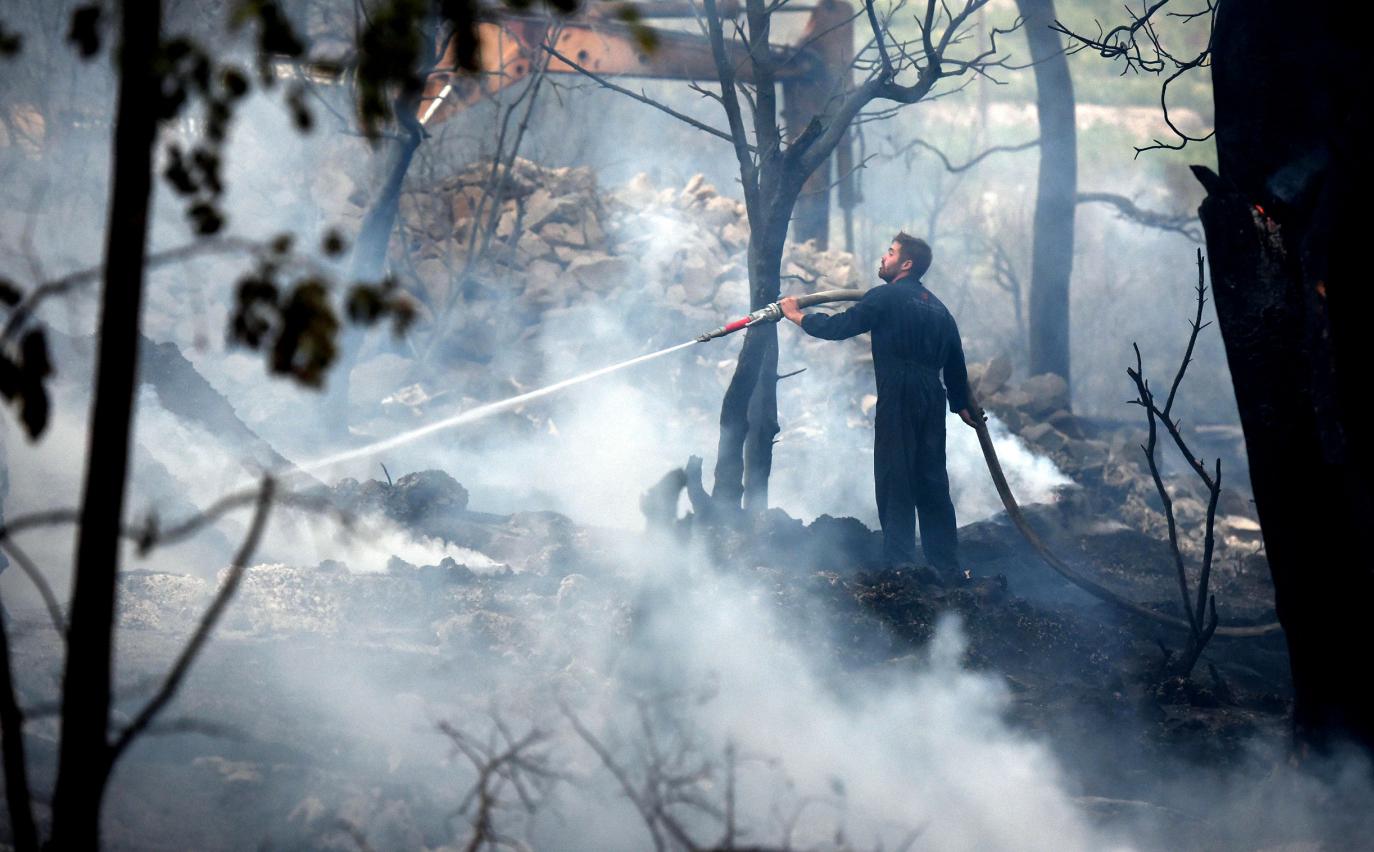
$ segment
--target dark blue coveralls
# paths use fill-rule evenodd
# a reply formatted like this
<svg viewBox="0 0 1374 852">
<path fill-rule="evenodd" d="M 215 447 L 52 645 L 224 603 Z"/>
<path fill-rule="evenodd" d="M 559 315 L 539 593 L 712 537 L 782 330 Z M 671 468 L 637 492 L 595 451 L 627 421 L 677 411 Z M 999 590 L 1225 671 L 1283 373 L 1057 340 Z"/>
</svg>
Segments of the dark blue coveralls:
<svg viewBox="0 0 1374 852">
<path fill-rule="evenodd" d="M 807 313 L 800 327 L 813 337 L 839 341 L 870 331 L 878 398 L 875 425 L 874 462 L 876 500 L 884 539 L 884 556 L 889 566 L 916 561 L 915 517 L 919 513 L 921 540 L 927 563 L 944 574 L 959 572 L 955 514 L 950 496 L 945 459 L 945 399 L 953 413 L 969 407 L 969 391 L 965 360 L 957 324 L 947 309 L 920 281 L 911 276 L 872 288 L 852 308 L 834 315 Z M 947 391 L 940 385 L 941 370 Z"/>
</svg>

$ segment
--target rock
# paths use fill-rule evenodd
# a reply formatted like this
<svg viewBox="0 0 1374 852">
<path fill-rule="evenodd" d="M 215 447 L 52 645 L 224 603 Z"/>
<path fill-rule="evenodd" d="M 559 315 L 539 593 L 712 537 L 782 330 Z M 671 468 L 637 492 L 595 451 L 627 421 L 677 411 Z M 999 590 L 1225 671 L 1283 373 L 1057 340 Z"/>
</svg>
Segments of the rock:
<svg viewBox="0 0 1374 852">
<path fill-rule="evenodd" d="M 482 188 L 475 186 L 466 186 L 450 191 L 449 198 L 452 220 L 456 231 L 459 223 L 468 222 L 473 218 L 483 197 Z"/>
<path fill-rule="evenodd" d="M 518 212 L 514 209 L 510 209 L 503 212 L 498 221 L 495 236 L 503 239 L 509 237 L 514 234 Z"/>
<path fill-rule="evenodd" d="M 554 196 L 546 189 L 541 188 L 534 191 L 527 200 L 525 208 L 525 224 L 531 229 L 538 229 L 549 223 L 560 223 L 571 224 L 577 222 L 587 200 L 571 195 Z"/>
<path fill-rule="evenodd" d="M 1077 417 L 1065 409 L 1059 409 L 1047 417 L 1046 421 L 1068 437 L 1074 439 L 1082 439 L 1084 435 L 1082 426 Z"/>
<path fill-rule="evenodd" d="M 699 204 L 703 205 L 713 198 L 718 196 L 717 189 L 706 182 L 703 174 L 697 173 L 691 177 L 678 198 L 678 206 L 684 208 Z"/>
<path fill-rule="evenodd" d="M 606 235 L 600 224 L 599 218 L 593 210 L 584 208 L 581 226 L 585 244 L 591 246 L 602 246 L 606 240 Z"/>
<path fill-rule="evenodd" d="M 1066 456 L 1076 465 L 1081 468 L 1096 467 L 1104 465 L 1110 456 L 1110 446 L 1106 441 L 1092 440 L 1070 440 L 1064 450 Z"/>
<path fill-rule="evenodd" d="M 1005 389 L 988 400 L 988 404 L 997 411 L 1030 409 L 1032 400 L 1030 394 L 1018 388 Z"/>
<path fill-rule="evenodd" d="M 556 596 L 556 604 L 558 608 L 564 609 L 577 604 L 580 598 L 584 597 L 589 583 L 588 578 L 582 574 L 575 573 L 564 576 L 560 582 Z"/>
<path fill-rule="evenodd" d="M 1045 373 L 1025 379 L 1019 389 L 1030 398 L 1025 406 L 1033 413 L 1048 413 L 1060 409 L 1069 408 L 1069 390 L 1066 382 L 1062 377 L 1052 373 Z"/>
<path fill-rule="evenodd" d="M 401 218 L 409 227 L 415 230 L 428 233 L 439 223 L 449 225 L 447 205 L 437 197 L 428 193 L 418 192 L 406 192 L 401 195 L 398 205 L 398 211 Z"/>
<path fill-rule="evenodd" d="M 708 266 L 704 258 L 694 254 L 685 258 L 678 276 L 678 281 L 684 288 L 686 300 L 693 304 L 705 303 L 712 299 L 716 290 L 716 271 Z"/>
<path fill-rule="evenodd" d="M 444 304 L 452 282 L 452 274 L 447 264 L 437 259 L 426 259 L 416 265 L 416 275 L 423 289 L 423 293 L 430 304 L 439 305 Z"/>
<path fill-rule="evenodd" d="M 1045 451 L 1052 452 L 1064 449 L 1068 443 L 1068 438 L 1048 423 L 1034 423 L 1021 431 L 1021 438 Z"/>
<path fill-rule="evenodd" d="M 631 270 L 630 262 L 624 258 L 611 256 L 597 252 L 577 256 L 569 265 L 567 272 L 586 288 L 598 292 L 603 292 L 622 283 Z"/>
<path fill-rule="evenodd" d="M 542 238 L 551 243 L 581 248 L 586 247 L 587 239 L 581 228 L 567 223 L 556 222 L 545 225 L 539 232 Z"/>
<path fill-rule="evenodd" d="M 1199 524 L 1205 521 L 1206 515 L 1206 506 L 1202 501 L 1192 497 L 1182 497 L 1173 501 L 1173 509 L 1176 520 L 1179 524 Z"/>
<path fill-rule="evenodd" d="M 720 240 L 725 246 L 734 250 L 738 250 L 747 246 L 750 236 L 750 231 L 747 222 L 726 224 L 720 231 Z"/>
<path fill-rule="evenodd" d="M 563 269 L 557 264 L 542 258 L 531 262 L 527 268 L 523 296 L 526 301 L 533 304 L 546 307 L 562 304 L 566 287 Z"/>
<path fill-rule="evenodd" d="M 981 396 L 988 397 L 1001 391 L 1012 374 L 1012 366 L 1010 360 L 1004 356 L 997 356 L 987 363 L 979 381 L 978 392 Z"/>
<path fill-rule="evenodd" d="M 520 237 L 516 247 L 519 258 L 523 265 L 528 266 L 529 262 L 537 259 L 554 257 L 554 249 L 550 244 L 531 231 L 526 230 Z"/>
<path fill-rule="evenodd" d="M 657 191 L 647 172 L 640 172 L 633 177 L 619 192 L 620 199 L 625 203 L 632 206 L 646 206 L 653 201 Z"/>
<path fill-rule="evenodd" d="M 426 517 L 438 514 L 446 514 L 466 509 L 469 497 L 467 490 L 447 473 L 439 470 L 427 470 L 404 475 L 395 481 L 388 496 L 386 509 L 389 516 L 402 523 L 413 524 Z"/>
<path fill-rule="evenodd" d="M 738 217 L 735 200 L 722 196 L 716 196 L 707 200 L 702 216 L 702 220 L 707 227 L 718 230 L 738 221 Z"/>
</svg>

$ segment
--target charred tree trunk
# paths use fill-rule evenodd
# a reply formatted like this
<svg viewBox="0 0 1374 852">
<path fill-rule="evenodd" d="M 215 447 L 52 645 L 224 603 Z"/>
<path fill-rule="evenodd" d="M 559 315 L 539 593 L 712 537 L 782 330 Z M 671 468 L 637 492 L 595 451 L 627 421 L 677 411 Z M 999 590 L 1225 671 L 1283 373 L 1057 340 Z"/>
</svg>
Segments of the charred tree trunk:
<svg viewBox="0 0 1374 852">
<path fill-rule="evenodd" d="M 111 750 L 107 735 L 111 697 L 111 676 L 119 536 L 124 507 L 138 357 L 139 325 L 144 280 L 159 80 L 155 68 L 160 39 L 161 1 L 120 3 L 119 87 L 113 156 L 113 186 L 110 198 L 102 296 L 99 352 L 71 606 L 62 697 L 60 757 L 53 803 L 51 848 L 67 850 L 98 848 L 101 804 L 111 764 Z"/>
<path fill-rule="evenodd" d="M 1030 373 L 1055 373 L 1070 381 L 1069 287 L 1073 260 L 1075 199 L 1077 194 L 1075 104 L 1072 80 L 1059 35 L 1049 28 L 1056 20 L 1053 0 L 1017 0 L 1034 66 L 1040 134 L 1040 155 L 1036 204 L 1033 222 L 1033 256 L 1029 299 Z"/>
<path fill-rule="evenodd" d="M 1374 506 L 1368 422 L 1353 416 L 1367 389 L 1370 366 L 1365 327 L 1374 300 L 1355 267 L 1365 209 L 1356 188 L 1368 185 L 1370 166 L 1363 149 L 1370 127 L 1368 102 L 1353 91 L 1361 52 L 1350 27 L 1338 25 L 1336 4 L 1323 3 L 1300 14 L 1273 0 L 1254 5 L 1219 4 L 1215 25 L 1213 71 L 1219 175 L 1194 167 L 1209 193 L 1201 208 L 1218 315 L 1244 432 L 1255 499 L 1276 591 L 1276 609 L 1288 642 L 1295 690 L 1294 725 L 1298 743 L 1323 748 L 1347 739 L 1374 750 L 1374 699 L 1349 663 L 1374 653 L 1374 639 L 1365 623 L 1374 585 L 1367 530 Z"/>
<path fill-rule="evenodd" d="M 352 281 L 363 282 L 379 281 L 385 272 L 387 250 L 398 214 L 400 196 L 413 156 L 424 138 L 423 129 L 411 113 L 403 111 L 409 106 L 409 101 L 398 101 L 397 112 L 401 119 L 400 135 L 387 138 L 381 159 L 382 165 L 379 175 L 381 186 L 364 217 L 352 252 L 349 273 Z M 327 382 L 325 405 L 326 420 L 339 436 L 348 436 L 348 403 L 351 371 L 356 362 L 366 331 L 346 323 L 339 337 L 338 359 Z"/>
<path fill-rule="evenodd" d="M 720 434 L 712 495 L 714 501 L 723 506 L 756 510 L 766 508 L 774 439 L 779 431 L 776 396 L 778 348 L 777 325 L 769 322 L 749 328 L 733 375 L 723 400 L 720 421 Z M 788 222 L 784 218 L 780 224 L 762 224 L 752 233 L 748 253 L 751 296 L 750 310 L 756 310 L 778 300 L 780 293 L 779 271 Z"/>
<path fill-rule="evenodd" d="M 744 448 L 744 509 L 755 512 L 767 509 L 774 441 L 780 430 L 777 407 L 778 357 L 778 324 L 770 323 L 758 330 L 764 339 L 762 359 L 758 369 L 758 379 L 749 403 L 749 427 Z M 777 299 L 776 289 L 773 300 Z"/>
</svg>

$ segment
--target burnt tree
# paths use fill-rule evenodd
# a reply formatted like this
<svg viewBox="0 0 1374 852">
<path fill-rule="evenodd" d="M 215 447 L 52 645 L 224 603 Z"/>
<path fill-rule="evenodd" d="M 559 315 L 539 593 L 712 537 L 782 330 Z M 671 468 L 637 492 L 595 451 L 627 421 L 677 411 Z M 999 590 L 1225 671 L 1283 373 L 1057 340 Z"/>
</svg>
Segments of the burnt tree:
<svg viewBox="0 0 1374 852">
<path fill-rule="evenodd" d="M 1320 2 L 1298 14 L 1273 0 L 1243 6 L 1222 3 L 1216 12 L 1212 51 L 1219 176 L 1195 168 L 1209 193 L 1199 209 L 1207 239 L 1216 305 L 1245 436 L 1254 493 L 1276 591 L 1276 610 L 1288 642 L 1295 689 L 1294 726 L 1300 742 L 1321 747 L 1348 738 L 1374 749 L 1374 699 L 1350 664 L 1374 651 L 1374 641 L 1364 621 L 1374 593 L 1374 567 L 1369 556 L 1368 521 L 1374 514 L 1368 420 L 1357 418 L 1371 365 L 1362 325 L 1372 304 L 1369 291 L 1357 275 L 1355 261 L 1365 209 L 1358 188 L 1368 184 L 1370 165 L 1364 149 L 1370 128 L 1369 102 L 1354 90 L 1362 54 L 1353 29 L 1339 20 L 1337 3 Z"/>
<path fill-rule="evenodd" d="M 1360 191 L 1369 181 L 1370 163 L 1363 150 L 1370 128 L 1370 108 L 1356 87 L 1363 55 L 1354 27 L 1341 20 L 1337 3 L 1319 2 L 1296 13 L 1289 5 L 1267 0 L 1241 6 L 1225 2 L 1178 18 L 1204 20 L 1210 28 L 1206 45 L 1190 58 L 1162 48 L 1155 18 L 1168 14 L 1165 0 L 1096 37 L 1072 36 L 1105 56 L 1166 77 L 1160 96 L 1165 119 L 1176 139 L 1136 149 L 1181 148 L 1200 139 L 1180 129 L 1168 116 L 1167 85 L 1194 69 L 1212 66 L 1218 172 L 1193 166 L 1207 193 L 1199 212 L 1207 243 L 1215 304 L 1245 438 L 1252 486 L 1276 594 L 1276 610 L 1287 640 L 1294 683 L 1294 734 L 1300 746 L 1325 749 L 1345 740 L 1374 751 L 1374 700 L 1350 664 L 1374 651 L 1374 642 L 1363 622 L 1374 585 L 1366 532 L 1374 501 L 1368 423 L 1357 417 L 1370 365 L 1361 325 L 1374 300 L 1357 276 L 1356 259 L 1365 208 Z"/>
<path fill-rule="evenodd" d="M 960 42 L 968 20 L 987 0 L 970 0 L 950 9 L 931 2 L 915 18 L 919 36 L 911 42 L 889 46 L 890 29 L 880 22 L 870 0 L 863 7 L 872 35 L 873 50 L 862 53 L 857 64 L 868 76 L 852 89 L 832 91 L 823 108 L 790 140 L 779 123 L 775 59 L 768 47 L 772 16 L 780 6 L 760 0 L 746 0 L 745 17 L 752 88 L 742 86 L 727 51 L 724 23 L 714 0 L 705 0 L 705 13 L 718 74 L 719 94 L 715 96 L 727 117 L 728 131 L 715 133 L 731 142 L 738 162 L 751 232 L 747 256 L 752 311 L 779 299 L 781 259 L 790 221 L 809 178 L 824 165 L 864 109 L 876 100 L 909 105 L 928 96 L 940 80 L 1002 65 L 995 38 L 1004 31 L 993 30 L 991 45 L 963 59 L 950 56 L 952 46 Z M 780 430 L 777 415 L 777 326 L 767 323 L 750 326 L 722 404 L 713 501 L 719 505 L 761 511 L 767 504 L 773 441 Z M 822 0 L 837 22 L 850 18 L 849 7 L 837 0 Z M 740 106 L 743 99 L 750 108 L 749 124 Z M 909 71 L 915 75 L 908 83 L 898 82 Z"/>
<path fill-rule="evenodd" d="M 1033 222 L 1032 272 L 1029 293 L 1029 353 L 1031 374 L 1054 373 L 1070 381 L 1069 291 L 1074 249 L 1074 218 L 1077 191 L 1075 97 L 1067 60 L 1058 32 L 1051 28 L 1056 18 L 1053 0 L 1017 0 L 1030 52 L 1036 83 L 1036 103 L 1040 136 L 1037 196 Z"/>
<path fill-rule="evenodd" d="M 113 183 L 110 197 L 101 303 L 101 329 L 67 640 L 68 652 L 64 674 L 59 765 L 53 800 L 52 848 L 93 849 L 99 845 L 99 813 L 111 756 L 108 742 L 118 550 L 128 471 L 152 182 L 153 154 L 161 79 L 156 67 L 161 39 L 161 3 L 120 3 L 118 58 L 119 91 L 114 124 Z"/>
</svg>

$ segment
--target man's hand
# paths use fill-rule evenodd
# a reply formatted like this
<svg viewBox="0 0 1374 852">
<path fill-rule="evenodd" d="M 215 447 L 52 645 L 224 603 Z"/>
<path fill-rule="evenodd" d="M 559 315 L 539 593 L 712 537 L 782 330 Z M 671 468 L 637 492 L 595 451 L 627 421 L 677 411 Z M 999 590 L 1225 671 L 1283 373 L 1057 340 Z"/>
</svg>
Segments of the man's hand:
<svg viewBox="0 0 1374 852">
<path fill-rule="evenodd" d="M 804 315 L 798 306 L 796 297 L 789 296 L 779 300 L 779 306 L 785 318 L 800 326 Z"/>
<path fill-rule="evenodd" d="M 958 414 L 963 421 L 969 426 L 976 429 L 983 422 L 987 419 L 986 414 L 979 408 L 973 407 L 960 410 Z"/>
</svg>

